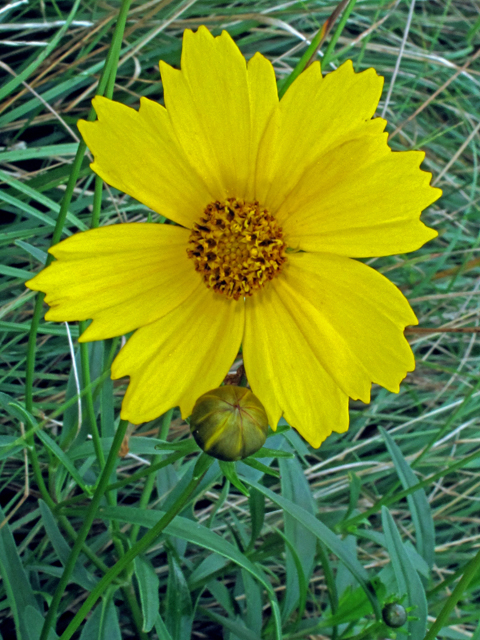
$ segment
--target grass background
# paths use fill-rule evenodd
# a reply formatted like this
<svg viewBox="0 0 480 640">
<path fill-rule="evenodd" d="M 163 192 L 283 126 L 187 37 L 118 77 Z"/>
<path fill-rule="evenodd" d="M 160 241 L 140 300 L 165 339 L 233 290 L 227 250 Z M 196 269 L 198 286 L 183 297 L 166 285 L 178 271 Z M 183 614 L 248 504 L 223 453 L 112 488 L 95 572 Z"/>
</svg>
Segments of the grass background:
<svg viewBox="0 0 480 640">
<path fill-rule="evenodd" d="M 480 484 L 478 303 L 480 291 L 478 156 L 480 77 L 480 6 L 473 0 L 357 1 L 329 58 L 326 73 L 350 57 L 358 71 L 373 66 L 386 80 L 379 113 L 385 109 L 392 148 L 426 150 L 424 165 L 445 195 L 422 218 L 439 231 L 439 237 L 416 253 L 368 261 L 403 289 L 425 330 L 408 333 L 418 363 L 396 396 L 376 387 L 371 405 L 351 402 L 351 428 L 345 436 L 332 435 L 319 450 L 311 450 L 292 430 L 270 438 L 267 446 L 295 456 L 263 459 L 281 477 L 236 464 L 244 483 L 260 482 L 248 497 L 221 475 L 233 472 L 215 463 L 181 516 L 201 524 L 196 541 L 183 539 L 193 525 L 184 522 L 162 537 L 123 577 L 121 588 L 111 587 L 73 637 L 90 638 L 225 638 L 230 640 L 280 637 L 272 615 L 272 597 L 279 602 L 283 638 L 385 638 L 394 631 L 374 619 L 367 595 L 351 572 L 362 564 L 381 601 L 401 600 L 412 618 L 396 637 L 421 640 L 448 601 L 455 607 L 440 622 L 437 638 L 480 639 L 480 579 L 473 561 L 480 539 Z M 116 24 L 120 2 L 112 1 L 13 0 L 0 8 L 0 170 L 1 192 L 0 421 L 0 504 L 9 521 L 0 529 L 0 632 L 3 638 L 37 638 L 74 538 L 89 506 L 88 489 L 98 478 L 99 468 L 88 433 L 95 418 L 107 454 L 125 386 L 108 380 L 108 361 L 118 344 L 114 341 L 91 344 L 83 362 L 76 345 L 78 326 L 69 326 L 81 382 L 87 365 L 94 392 L 83 396 L 82 424 L 78 434 L 78 396 L 66 326 L 42 322 L 38 330 L 32 417 L 25 413 L 25 383 L 28 341 L 35 295 L 23 285 L 44 263 L 78 144 L 77 120 L 88 113 Z M 123 39 L 113 97 L 135 107 L 142 95 L 162 101 L 158 59 L 179 65 L 182 30 L 204 24 L 216 33 L 226 27 L 247 58 L 259 50 L 273 62 L 279 80 L 289 74 L 305 51 L 308 42 L 336 7 L 325 1 L 164 1 L 132 2 Z M 169 509 L 192 473 L 192 450 L 179 449 L 178 460 L 146 478 L 146 469 L 178 449 L 154 450 L 157 438 L 178 441 L 188 438 L 188 427 L 175 412 L 137 429 L 117 466 L 116 504 L 98 514 L 87 540 L 92 557 L 81 556 L 60 605 L 57 634 L 63 633 L 104 569 L 113 564 L 120 553 L 159 518 L 155 510 Z M 85 156 L 61 237 L 90 227 L 95 181 Z M 148 219 L 148 209 L 106 185 L 101 192 L 101 224 Z M 56 507 L 47 507 L 24 448 L 30 442 L 36 427 L 34 447 L 49 496 Z M 260 572 L 256 577 L 238 562 L 238 551 Z M 472 579 L 458 598 L 458 584 L 465 571 Z M 270 599 L 261 580 L 273 587 Z M 408 489 L 421 480 L 423 489 Z"/>
</svg>

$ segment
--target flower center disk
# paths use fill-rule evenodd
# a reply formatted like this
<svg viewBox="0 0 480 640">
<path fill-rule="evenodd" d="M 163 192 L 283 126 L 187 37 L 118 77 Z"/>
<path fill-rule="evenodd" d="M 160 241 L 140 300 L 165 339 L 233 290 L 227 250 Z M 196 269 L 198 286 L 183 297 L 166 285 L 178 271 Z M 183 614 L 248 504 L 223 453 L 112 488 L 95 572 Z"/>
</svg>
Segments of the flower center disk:
<svg viewBox="0 0 480 640">
<path fill-rule="evenodd" d="M 280 273 L 287 259 L 285 242 L 283 232 L 274 217 L 256 201 L 252 203 L 229 197 L 225 202 L 216 201 L 207 205 L 199 222 L 194 224 L 190 236 L 187 251 L 188 256 L 194 261 L 195 269 L 202 274 L 206 286 L 231 299 L 237 300 L 241 297 L 252 295 L 254 291 L 261 288 Z"/>
</svg>

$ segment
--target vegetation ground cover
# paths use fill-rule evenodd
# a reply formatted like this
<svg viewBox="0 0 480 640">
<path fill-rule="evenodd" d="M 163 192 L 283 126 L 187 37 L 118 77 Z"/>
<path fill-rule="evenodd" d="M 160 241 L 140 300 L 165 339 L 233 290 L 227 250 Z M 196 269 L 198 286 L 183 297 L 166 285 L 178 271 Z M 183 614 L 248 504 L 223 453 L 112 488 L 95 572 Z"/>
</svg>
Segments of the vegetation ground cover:
<svg viewBox="0 0 480 640">
<path fill-rule="evenodd" d="M 478 133 L 480 126 L 479 6 L 474 0 L 361 0 L 347 4 L 342 33 L 331 31 L 317 56 L 328 58 L 324 73 L 350 58 L 358 71 L 374 66 L 386 81 L 378 113 L 386 116 L 393 149 L 424 149 L 424 165 L 445 195 L 422 216 L 425 222 L 439 231 L 439 237 L 415 253 L 367 261 L 403 289 L 421 324 L 407 333 L 418 363 L 396 396 L 376 387 L 371 404 L 351 403 L 351 426 L 348 434 L 334 434 L 316 451 L 287 428 L 267 441 L 268 451 L 249 465 L 212 465 L 181 511 L 158 540 L 124 568 L 75 631 L 71 623 L 104 574 L 170 510 L 192 480 L 197 449 L 188 437 L 189 429 L 176 410 L 133 431 L 130 426 L 105 499 L 100 502 L 88 538 L 60 602 L 56 631 L 61 637 L 102 638 L 282 638 L 352 639 L 396 637 L 416 640 L 480 638 L 478 550 L 480 364 L 478 343 L 479 255 Z M 99 473 L 99 456 L 89 435 L 96 424 L 103 458 L 108 457 L 126 384 L 109 380 L 108 367 L 120 344 L 115 339 L 78 348 L 78 326 L 39 322 L 34 366 L 29 343 L 36 295 L 23 284 L 43 266 L 66 195 L 74 188 L 61 238 L 90 227 L 98 214 L 100 224 L 151 219 L 151 212 L 129 197 L 94 180 L 87 155 L 79 157 L 76 121 L 89 113 L 119 18 L 120 2 L 21 0 L 0 7 L 0 129 L 1 233 L 0 380 L 1 426 L 0 632 L 3 638 L 38 638 L 75 538 L 88 515 Z M 158 60 L 179 65 L 182 30 L 205 24 L 215 33 L 227 28 L 247 58 L 258 50 L 273 62 L 280 83 L 293 70 L 312 39 L 335 9 L 335 4 L 319 1 L 152 1 L 131 3 L 121 44 L 116 80 L 102 79 L 117 100 L 137 108 L 141 95 L 162 101 Z M 386 603 L 400 601 L 409 611 L 409 619 L 400 632 L 386 626 L 377 615 Z M 78 181 L 68 184 L 74 162 L 78 162 Z"/>
</svg>

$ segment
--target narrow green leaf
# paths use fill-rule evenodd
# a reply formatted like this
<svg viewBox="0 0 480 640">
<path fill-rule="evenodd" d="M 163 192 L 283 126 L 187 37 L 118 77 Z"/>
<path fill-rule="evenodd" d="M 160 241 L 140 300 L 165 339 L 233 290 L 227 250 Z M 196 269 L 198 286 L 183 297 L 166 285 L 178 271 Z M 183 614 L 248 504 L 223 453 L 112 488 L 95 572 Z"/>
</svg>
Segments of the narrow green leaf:
<svg viewBox="0 0 480 640">
<path fill-rule="evenodd" d="M 219 461 L 219 465 L 222 472 L 232 485 L 233 485 L 243 494 L 248 497 L 249 495 L 248 490 L 243 483 L 239 478 L 235 467 L 235 463 L 231 462 Z"/>
<path fill-rule="evenodd" d="M 370 582 L 366 571 L 349 549 L 338 536 L 333 533 L 330 529 L 311 514 L 304 509 L 293 502 L 276 494 L 258 483 L 249 480 L 250 486 L 254 487 L 260 491 L 275 504 L 279 506 L 287 513 L 293 517 L 312 533 L 344 563 L 355 577 L 364 590 L 371 603 L 377 619 L 381 620 L 381 612 L 379 603 L 374 590 Z"/>
<path fill-rule="evenodd" d="M 66 19 L 60 28 L 50 41 L 29 65 L 7 82 L 0 88 L 0 100 L 2 100 L 14 92 L 15 89 L 33 73 L 50 54 L 55 48 L 68 29 L 75 16 L 81 0 L 76 0 L 73 5 Z"/>
<path fill-rule="evenodd" d="M 297 519 L 286 512 L 284 516 L 284 527 L 285 535 L 291 544 L 286 546 L 286 590 L 284 600 L 282 604 L 282 614 L 284 621 L 288 618 L 299 601 L 301 589 L 299 585 L 303 581 L 309 582 L 313 570 L 317 540 L 315 535 L 305 527 Z M 314 500 L 311 494 L 310 487 L 305 477 L 299 461 L 295 459 L 279 459 L 279 466 L 281 474 L 281 491 L 284 498 L 295 503 L 307 512 L 313 515 L 316 508 Z M 296 551 L 302 567 L 302 576 L 298 575 L 296 564 L 291 552 L 292 546 Z M 285 442 L 283 446 L 289 452 L 290 445 Z"/>
<path fill-rule="evenodd" d="M 54 215 L 47 224 L 55 223 L 60 210 L 60 205 L 46 196 L 42 192 L 27 185 L 21 181 L 14 178 L 9 174 L 0 170 L 0 179 L 7 184 L 24 194 L 28 199 L 32 199 L 38 202 L 42 205 L 50 209 Z M 88 229 L 87 225 L 69 211 L 66 217 L 69 222 L 75 225 L 81 231 Z M 71 235 L 71 231 L 65 228 L 62 231 L 67 235 Z M 0 197 L 4 198 L 6 194 L 3 192 Z"/>
<path fill-rule="evenodd" d="M 416 535 L 417 549 L 418 553 L 423 557 L 430 569 L 432 568 L 434 562 L 435 548 L 435 529 L 432 515 L 430 505 L 426 496 L 425 489 L 421 488 L 408 495 L 407 499 L 414 523 Z M 406 490 L 418 484 L 418 479 L 405 459 L 400 449 L 388 432 L 381 427 L 379 428 L 395 466 L 398 476 L 403 487 Z"/>
<path fill-rule="evenodd" d="M 19 161 L 41 158 L 48 158 L 56 156 L 75 155 L 78 147 L 78 143 L 69 143 L 65 144 L 52 145 L 41 147 L 33 147 L 25 149 L 18 149 L 0 152 L 0 163 L 9 163 Z"/>
<path fill-rule="evenodd" d="M 229 616 L 229 617 L 234 618 L 239 609 L 238 605 L 231 595 L 230 592 L 222 581 L 217 579 L 213 579 L 206 586 L 215 599 L 225 610 Z"/>
<path fill-rule="evenodd" d="M 388 509 L 382 506 L 382 522 L 387 546 L 400 595 L 407 594 L 407 607 L 415 607 L 411 613 L 417 619 L 408 621 L 406 627 L 410 635 L 400 634 L 396 637 L 400 640 L 407 640 L 407 638 L 424 638 L 427 620 L 427 603 L 424 589 L 418 574 L 405 549 L 394 521 Z"/>
<path fill-rule="evenodd" d="M 155 623 L 155 629 L 159 640 L 173 640 L 160 614 L 158 614 Z"/>
<path fill-rule="evenodd" d="M 253 548 L 256 540 L 260 534 L 263 527 L 265 514 L 265 499 L 263 495 L 255 489 L 250 492 L 249 503 L 251 518 L 251 537 L 249 545 L 249 548 Z"/>
<path fill-rule="evenodd" d="M 85 624 L 81 633 L 80 640 L 122 640 L 122 636 L 119 624 L 117 612 L 111 597 L 101 600 Z"/>
<path fill-rule="evenodd" d="M 56 443 L 50 436 L 40 429 L 36 434 L 39 438 L 57 459 L 63 464 L 77 484 L 87 495 L 91 495 L 90 488 L 85 483 L 69 457 Z"/>
<path fill-rule="evenodd" d="M 243 617 L 247 628 L 259 636 L 261 636 L 263 617 L 263 604 L 262 591 L 257 581 L 253 580 L 250 574 L 244 570 L 241 570 L 242 579 L 245 593 L 247 610 Z M 234 633 L 238 636 L 237 632 Z"/>
<path fill-rule="evenodd" d="M 148 632 L 153 628 L 158 617 L 160 605 L 159 594 L 159 580 L 151 563 L 145 556 L 137 556 L 134 561 L 135 573 L 138 582 L 143 619 L 143 631 Z"/>
<path fill-rule="evenodd" d="M 41 515 L 46 533 L 57 555 L 63 566 L 67 564 L 71 551 L 70 547 L 62 535 L 55 521 L 53 514 L 46 503 L 40 499 L 39 504 Z M 91 591 L 99 580 L 85 569 L 78 560 L 72 573 L 71 580 L 81 586 L 88 591 Z"/>
<path fill-rule="evenodd" d="M 28 640 L 39 640 L 44 622 L 44 618 L 38 609 L 28 604 L 25 610 L 25 618 L 28 623 L 27 627 L 28 633 Z M 57 640 L 58 636 L 54 630 L 55 629 L 50 628 L 48 636 L 48 640 Z"/>
<path fill-rule="evenodd" d="M 23 269 L 19 269 L 14 267 L 10 267 L 6 265 L 0 265 L 0 275 L 4 275 L 15 278 L 21 278 L 22 280 L 26 280 L 32 278 L 34 274 L 30 273 L 30 272 Z"/>
<path fill-rule="evenodd" d="M 171 550 L 168 554 L 169 571 L 167 583 L 167 589 L 165 605 L 165 623 L 173 640 L 184 640 L 191 637 L 191 633 L 193 620 L 193 606 L 188 585 L 175 553 Z"/>
<path fill-rule="evenodd" d="M 308 588 L 308 581 L 306 580 L 301 561 L 296 549 L 293 545 L 288 537 L 281 531 L 277 528 L 277 532 L 284 541 L 286 547 L 290 552 L 292 558 L 295 565 L 298 582 L 298 595 L 297 623 L 302 619 L 306 605 Z M 287 583 L 287 589 L 293 587 Z"/>
<path fill-rule="evenodd" d="M 246 628 L 240 620 L 233 620 L 220 615 L 208 609 L 202 607 L 200 610 L 213 620 L 235 635 L 235 636 L 241 640 L 261 640 L 261 636 L 260 636 Z"/>
<path fill-rule="evenodd" d="M 266 465 L 253 458 L 249 458 L 243 459 L 242 462 L 256 470 L 268 475 L 278 478 L 280 477 L 280 473 L 276 470 L 272 469 Z"/>
<path fill-rule="evenodd" d="M 273 588 L 260 570 L 243 554 L 230 543 L 204 526 L 189 519 L 178 516 L 165 528 L 165 535 L 171 535 L 186 540 L 203 548 L 208 549 L 224 557 L 250 572 L 253 577 L 258 580 L 266 590 L 270 601 L 275 629 L 275 640 L 281 640 L 281 620 L 279 608 Z M 106 518 L 116 519 L 134 524 L 139 524 L 148 528 L 154 526 L 165 513 L 161 511 L 142 510 L 130 507 L 106 507 L 98 512 Z"/>
<path fill-rule="evenodd" d="M 16 240 L 14 244 L 19 247 L 23 249 L 34 258 L 43 265 L 44 265 L 47 259 L 47 253 L 36 247 L 28 243 L 21 240 Z"/>
<path fill-rule="evenodd" d="M 180 538 L 216 553 L 224 557 L 250 572 L 268 591 L 272 591 L 271 585 L 264 578 L 254 564 L 234 546 L 219 535 L 208 529 L 204 526 L 187 518 L 178 516 L 164 529 L 167 535 Z M 99 510 L 99 515 L 106 518 L 117 520 L 150 528 L 155 525 L 165 512 L 158 510 L 146 510 L 130 507 L 106 507 Z"/>
<path fill-rule="evenodd" d="M 26 574 L 16 548 L 15 542 L 8 523 L 6 523 L 0 530 L 0 573 L 3 580 L 3 584 L 10 606 L 14 619 L 18 640 L 29 640 L 28 629 L 28 619 L 26 615 L 26 610 L 28 605 L 38 611 L 38 606 Z M 3 522 L 6 516 L 0 507 L 0 522 Z"/>
<path fill-rule="evenodd" d="M 296 457 L 290 452 L 264 447 L 263 446 L 260 450 L 250 456 L 250 458 L 283 458 L 290 459 Z"/>
</svg>

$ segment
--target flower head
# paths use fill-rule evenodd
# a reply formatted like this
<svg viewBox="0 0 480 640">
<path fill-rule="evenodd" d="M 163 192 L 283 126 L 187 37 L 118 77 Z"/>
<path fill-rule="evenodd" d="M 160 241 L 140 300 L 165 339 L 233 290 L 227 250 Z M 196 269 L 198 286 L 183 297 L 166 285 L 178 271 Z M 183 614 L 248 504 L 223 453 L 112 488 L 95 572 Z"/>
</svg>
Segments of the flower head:
<svg viewBox="0 0 480 640">
<path fill-rule="evenodd" d="M 268 429 L 268 419 L 263 406 L 251 391 L 243 387 L 229 385 L 225 385 L 202 395 L 195 403 L 190 420 L 191 431 L 198 445 L 207 453 L 212 456 L 225 461 L 233 461 L 242 459 L 255 453 L 264 445 Z"/>
<path fill-rule="evenodd" d="M 95 159 L 91 168 L 106 181 L 176 224 L 130 223 L 109 226 L 74 235 L 50 249 L 57 260 L 27 284 L 32 289 L 44 291 L 50 308 L 45 318 L 55 321 L 94 320 L 79 340 L 99 340 L 135 331 L 112 364 L 112 377 L 131 376 L 121 415 L 135 424 L 150 420 L 179 404 L 184 418 L 190 414 L 197 398 L 221 383 L 241 347 L 250 386 L 266 408 L 270 426 L 275 429 L 281 415 L 316 447 L 333 431 L 344 432 L 348 427 L 348 397 L 369 402 L 372 381 L 396 393 L 404 376 L 415 367 L 413 355 L 403 333 L 404 327 L 418 322 L 405 297 L 385 277 L 353 258 L 391 255 L 415 250 L 437 234 L 420 222 L 420 212 L 442 194 L 429 185 L 431 175 L 418 169 L 425 154 L 417 151 L 393 152 L 388 146 L 384 119 L 373 118 L 384 80 L 372 69 L 356 74 L 350 61 L 323 78 L 317 61 L 301 74 L 279 102 L 272 64 L 258 53 L 247 63 L 227 32 L 214 38 L 204 26 L 195 33 L 185 30 L 180 71 L 160 62 L 166 107 L 142 97 L 139 111 L 100 97 L 93 99 L 98 122 L 79 121 L 79 128 Z"/>
</svg>

